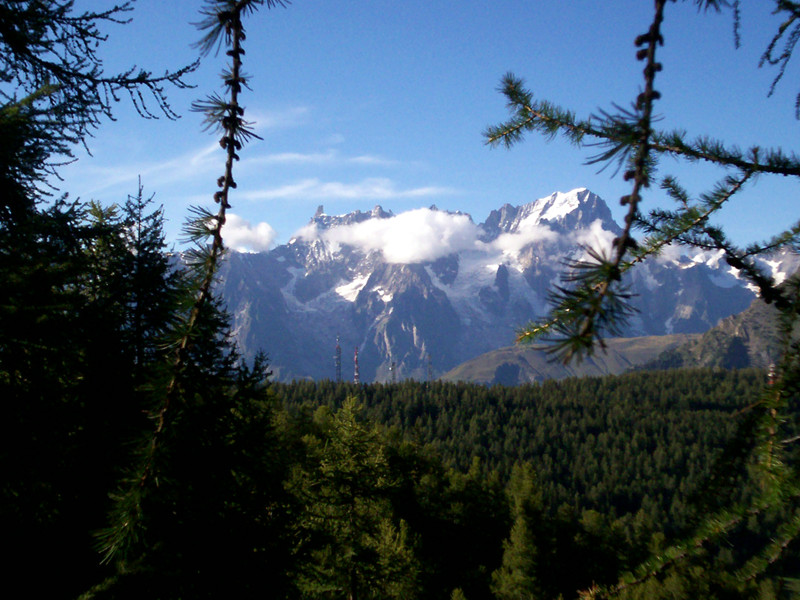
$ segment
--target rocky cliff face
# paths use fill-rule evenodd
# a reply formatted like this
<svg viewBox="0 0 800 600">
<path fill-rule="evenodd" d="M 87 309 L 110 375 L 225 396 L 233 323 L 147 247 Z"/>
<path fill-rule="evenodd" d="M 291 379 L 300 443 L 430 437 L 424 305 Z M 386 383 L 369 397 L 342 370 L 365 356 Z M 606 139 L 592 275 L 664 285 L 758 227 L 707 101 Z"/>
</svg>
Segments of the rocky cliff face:
<svg viewBox="0 0 800 600">
<path fill-rule="evenodd" d="M 425 208 L 396 215 L 381 208 L 331 217 L 320 208 L 305 228 L 286 244 L 261 254 L 232 254 L 225 265 L 220 289 L 230 311 L 239 346 L 247 357 L 262 349 L 268 354 L 277 378 L 335 378 L 334 355 L 337 335 L 342 348 L 342 377 L 352 379 L 354 350 L 358 349 L 361 381 L 387 381 L 390 377 L 426 379 L 430 368 L 434 377 L 473 357 L 510 344 L 518 327 L 547 312 L 547 291 L 559 282 L 565 260 L 584 257 L 587 245 L 607 247 L 620 230 L 603 200 L 584 188 L 553 195 L 522 206 L 506 205 L 491 213 L 484 223 L 475 224 L 468 215 Z M 627 280 L 639 311 L 624 333 L 628 336 L 704 332 L 723 318 L 746 309 L 755 295 L 715 253 L 680 254 L 669 249 L 665 254 L 642 265 Z M 790 271 L 794 256 L 777 257 L 769 266 L 778 277 Z"/>
</svg>

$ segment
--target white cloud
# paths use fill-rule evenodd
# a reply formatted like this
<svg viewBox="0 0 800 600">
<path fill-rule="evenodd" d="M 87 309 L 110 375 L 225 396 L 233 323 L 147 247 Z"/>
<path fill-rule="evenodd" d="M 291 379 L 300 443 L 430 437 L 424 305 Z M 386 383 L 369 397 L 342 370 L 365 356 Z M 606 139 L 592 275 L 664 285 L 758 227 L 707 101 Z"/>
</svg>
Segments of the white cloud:
<svg viewBox="0 0 800 600">
<path fill-rule="evenodd" d="M 401 189 L 391 180 L 387 178 L 368 178 L 356 183 L 324 182 L 316 178 L 309 178 L 298 182 L 277 187 L 264 189 L 243 194 L 244 198 L 248 200 L 297 199 L 319 200 L 317 199 L 380 200 L 411 198 L 416 198 L 455 193 L 451 188 L 431 186 Z"/>
<path fill-rule="evenodd" d="M 350 225 L 338 227 L 320 232 L 313 226 L 308 226 L 300 230 L 295 236 L 307 239 L 320 238 L 333 245 L 344 244 L 358 247 L 365 251 L 380 250 L 387 262 L 405 264 L 432 261 L 454 252 L 478 248 L 478 228 L 467 215 L 458 215 L 430 209 L 415 209 L 384 219 L 373 219 Z"/>
<path fill-rule="evenodd" d="M 296 183 L 288 184 L 277 187 L 269 188 L 256 191 L 245 191 L 242 195 L 243 199 L 248 200 L 291 199 L 309 197 L 313 198 L 318 196 L 308 196 L 319 184 L 318 180 L 303 180 Z"/>
<path fill-rule="evenodd" d="M 76 174 L 72 174 L 72 179 L 79 179 L 83 185 L 75 186 L 82 195 L 90 196 L 122 187 L 128 187 L 131 193 L 135 191 L 138 179 L 141 178 L 146 190 L 162 190 L 165 186 L 176 183 L 193 182 L 200 180 L 216 166 L 220 169 L 223 164 L 224 156 L 216 142 L 197 150 L 181 154 L 168 160 L 135 163 L 122 166 L 107 166 L 84 159 L 84 163 L 76 163 Z M 213 191 L 213 179 L 210 183 Z M 220 151 L 219 155 L 214 151 Z"/>
<path fill-rule="evenodd" d="M 261 156 L 251 157 L 244 161 L 249 164 L 321 164 L 333 162 L 337 156 L 336 150 L 329 150 L 325 152 L 306 153 L 294 152 L 289 152 L 269 154 Z"/>
<path fill-rule="evenodd" d="M 678 264 L 685 255 L 686 254 L 683 248 L 676 244 L 669 244 L 661 249 L 659 253 L 655 258 L 656 262 L 662 264 Z"/>
<path fill-rule="evenodd" d="M 276 232 L 268 223 L 264 222 L 258 223 L 254 225 L 235 214 L 228 213 L 223 231 L 223 237 L 227 246 L 235 250 L 245 252 L 256 252 L 268 250 L 276 238 Z"/>
<path fill-rule="evenodd" d="M 316 240 L 321 238 L 319 230 L 315 223 L 311 222 L 298 230 L 293 234 L 292 239 L 296 238 L 302 240 L 311 241 Z"/>
<path fill-rule="evenodd" d="M 603 229 L 603 224 L 601 220 L 597 219 L 591 223 L 589 227 L 577 230 L 574 235 L 576 243 L 592 248 L 599 251 L 607 256 L 611 255 L 613 239 L 617 236 L 611 231 Z"/>
<path fill-rule="evenodd" d="M 498 236 L 491 244 L 492 247 L 506 254 L 517 254 L 526 246 L 534 242 L 549 242 L 554 240 L 558 236 L 555 232 L 545 225 L 535 224 L 532 220 L 526 221 L 521 222 L 517 231 L 512 233 L 504 233 Z"/>
<path fill-rule="evenodd" d="M 378 156 L 372 155 L 361 155 L 353 157 L 347 158 L 347 162 L 363 165 L 376 166 L 391 166 L 399 164 L 399 161 Z"/>
</svg>

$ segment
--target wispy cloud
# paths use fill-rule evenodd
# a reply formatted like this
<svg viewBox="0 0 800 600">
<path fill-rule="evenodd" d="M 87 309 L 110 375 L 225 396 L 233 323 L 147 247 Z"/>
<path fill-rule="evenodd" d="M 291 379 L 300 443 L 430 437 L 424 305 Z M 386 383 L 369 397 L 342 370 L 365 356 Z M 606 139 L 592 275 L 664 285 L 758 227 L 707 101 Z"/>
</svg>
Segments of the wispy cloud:
<svg viewBox="0 0 800 600">
<path fill-rule="evenodd" d="M 292 152 L 276 153 L 247 158 L 246 164 L 320 164 L 333 162 L 337 157 L 337 153 L 331 149 L 325 152 L 306 153 Z"/>
<path fill-rule="evenodd" d="M 376 166 L 392 166 L 400 164 L 399 161 L 394 160 L 372 155 L 362 155 L 354 157 L 348 158 L 346 162 L 363 165 Z"/>
<path fill-rule="evenodd" d="M 297 127 L 307 123 L 311 111 L 309 107 L 305 106 L 297 106 L 279 110 L 260 111 L 257 109 L 251 109 L 247 110 L 244 117 L 246 121 L 253 123 L 253 126 L 256 131 L 264 131 L 269 129 Z"/>
<path fill-rule="evenodd" d="M 242 165 L 247 166 L 276 164 L 313 165 L 349 165 L 372 166 L 393 166 L 400 165 L 399 161 L 375 155 L 345 156 L 333 148 L 323 152 L 311 152 L 307 153 L 293 152 L 276 153 L 257 156 L 251 156 L 242 161 Z"/>
<path fill-rule="evenodd" d="M 141 177 L 146 189 L 158 189 L 177 182 L 197 181 L 200 176 L 206 176 L 214 165 L 220 165 L 219 156 L 214 152 L 220 149 L 218 143 L 212 143 L 198 150 L 183 154 L 164 161 L 135 163 L 122 166 L 111 166 L 99 165 L 88 161 L 82 164 L 76 164 L 76 169 L 80 174 L 80 179 L 91 184 L 82 186 L 80 193 L 88 196 L 123 186 L 128 186 L 134 193 L 137 179 Z"/>
<path fill-rule="evenodd" d="M 387 178 L 368 178 L 356 183 L 326 182 L 316 178 L 309 178 L 290 184 L 246 193 L 241 196 L 248 200 L 301 199 L 317 200 L 321 199 L 382 200 L 416 198 L 453 194 L 457 191 L 449 187 L 429 186 L 406 188 L 399 188 L 396 183 Z"/>
<path fill-rule="evenodd" d="M 142 177 L 147 187 L 154 188 L 176 183 L 201 181 L 220 168 L 224 155 L 215 141 L 200 149 L 158 162 L 143 162 L 122 166 L 104 166 L 90 163 L 83 167 L 84 179 L 94 183 L 82 193 L 97 193 L 124 185 L 135 185 L 138 175 Z M 250 199 L 294 198 L 299 197 L 312 198 L 387 199 L 453 193 L 446 188 L 432 187 L 399 189 L 387 178 L 369 178 L 354 184 L 334 182 L 323 182 L 317 179 L 308 179 L 274 188 L 243 194 Z M 400 163 L 391 159 L 372 155 L 344 156 L 335 150 L 312 153 L 288 152 L 246 157 L 235 167 L 239 173 L 250 172 L 254 169 L 266 165 L 392 166 Z"/>
</svg>

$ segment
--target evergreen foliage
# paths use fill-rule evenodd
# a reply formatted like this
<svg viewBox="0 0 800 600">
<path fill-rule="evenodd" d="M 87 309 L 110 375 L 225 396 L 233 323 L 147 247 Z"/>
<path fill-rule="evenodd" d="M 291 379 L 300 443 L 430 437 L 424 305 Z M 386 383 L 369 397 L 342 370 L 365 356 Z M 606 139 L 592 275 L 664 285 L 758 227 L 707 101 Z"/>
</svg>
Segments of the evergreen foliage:
<svg viewBox="0 0 800 600">
<path fill-rule="evenodd" d="M 352 394 L 359 394 L 365 416 L 393 429 L 422 446 L 386 450 L 394 465 L 400 491 L 393 493 L 394 510 L 416 537 L 416 553 L 422 566 L 421 597 L 445 597 L 458 587 L 469 598 L 512 597 L 526 588 L 542 598 L 574 597 L 576 589 L 610 585 L 653 553 L 661 552 L 731 500 L 745 504 L 758 490 L 747 479 L 749 450 L 756 419 L 740 419 L 747 400 L 763 386 L 764 372 L 707 370 L 634 373 L 620 377 L 574 379 L 517 387 L 405 382 L 391 385 L 307 382 L 273 386 L 293 415 L 311 414 L 318 405 L 335 412 Z M 737 552 L 708 550 L 705 563 L 692 564 L 689 575 L 716 585 L 710 595 L 756 593 L 724 575 L 742 565 L 747 554 L 776 534 L 779 521 L 773 516 L 741 523 L 728 537 Z M 670 569 L 663 578 L 665 595 L 673 587 L 690 595 L 697 587 L 682 569 Z M 788 548 L 782 564 L 764 579 L 779 588 L 798 562 L 796 549 Z M 420 463 L 419 453 L 439 455 L 446 473 L 431 469 L 430 462 Z M 800 416 L 794 408 L 786 430 L 799 433 Z M 658 581 L 641 588 L 653 593 Z"/>
<path fill-rule="evenodd" d="M 310 468 L 296 471 L 289 487 L 302 499 L 303 510 L 300 520 L 305 541 L 298 549 L 298 553 L 310 555 L 302 563 L 296 579 L 297 586 L 304 598 L 415 598 L 416 594 L 418 569 L 407 524 L 394 517 L 389 498 L 390 491 L 398 485 L 392 473 L 377 429 L 359 422 L 359 408 L 356 400 L 352 398 L 345 401 L 341 409 L 332 415 L 322 406 L 315 416 L 315 422 L 320 430 L 320 437 L 309 435 L 304 437 Z"/>
<path fill-rule="evenodd" d="M 4 165 L 9 180 L 26 192 L 23 203 L 29 207 L 37 201 L 46 174 L 56 174 L 59 163 L 72 158 L 73 145 L 85 143 L 86 136 L 106 118 L 113 118 L 113 105 L 124 95 L 128 96 L 142 117 L 155 118 L 159 115 L 176 118 L 166 98 L 165 86 L 188 87 L 183 78 L 197 67 L 197 63 L 157 76 L 134 65 L 120 73 L 106 73 L 98 49 L 107 38 L 100 28 L 111 23 L 127 23 L 127 15 L 133 8 L 133 0 L 126 0 L 101 11 L 75 12 L 74 0 L 44 0 L 40 1 L 5 1 L 0 4 L 0 79 L 0 125 L 4 134 Z"/>
<path fill-rule="evenodd" d="M 543 544 L 541 539 L 537 540 L 536 528 L 542 519 L 541 493 L 537 493 L 534 471 L 529 463 L 515 463 L 508 486 L 508 492 L 513 522 L 508 539 L 503 542 L 504 553 L 501 568 L 492 573 L 492 591 L 499 600 L 532 600 L 543 596 L 538 576 L 538 546 Z"/>
<path fill-rule="evenodd" d="M 142 116 L 173 115 L 162 86 L 180 86 L 193 65 L 158 78 L 136 68 L 108 77 L 94 49 L 105 39 L 99 26 L 124 21 L 132 2 L 75 15 L 71 0 L 0 3 L 0 95 L 0 178 L 6 191 L 0 212 L 0 391 L 6 405 L 0 456 L 4 477 L 0 499 L 0 523 L 10 555 L 5 564 L 36 595 L 95 598 L 444 598 L 463 599 L 573 597 L 578 586 L 586 597 L 788 597 L 799 589 L 797 447 L 800 425 L 796 402 L 800 355 L 794 339 L 797 282 L 778 287 L 754 266 L 755 253 L 796 245 L 797 226 L 758 247 L 739 250 L 705 220 L 756 173 L 797 175 L 796 159 L 778 151 L 741 153 L 707 140 L 691 142 L 652 127 L 660 20 L 668 3 L 656 0 L 653 25 L 637 42 L 645 66 L 645 90 L 632 109 L 579 121 L 567 111 L 536 101 L 512 75 L 503 84 L 515 116 L 489 134 L 499 143 L 514 144 L 529 129 L 606 141 L 598 161 L 619 161 L 632 185 L 629 220 L 610 257 L 596 251 L 591 262 L 575 265 L 570 286 L 555 292 L 559 307 L 541 331 L 562 333 L 564 355 L 582 355 L 628 314 L 623 272 L 671 242 L 719 248 L 781 312 L 782 361 L 769 387 L 758 370 L 635 373 L 624 377 L 571 380 L 514 388 L 437 383 L 359 386 L 327 382 L 272 385 L 265 358 L 245 366 L 231 341 L 227 316 L 214 295 L 214 279 L 225 250 L 222 235 L 239 152 L 254 137 L 242 108 L 244 20 L 259 8 L 285 6 L 281 0 L 207 0 L 202 9 L 200 53 L 225 48 L 224 92 L 196 104 L 220 139 L 226 162 L 214 197 L 217 212 L 196 208 L 187 227 L 187 271 L 176 268 L 165 251 L 161 214 L 139 188 L 124 204 L 108 206 L 49 198 L 45 179 L 110 111 L 117 96 L 128 93 Z M 713 192 L 693 202 L 673 179 L 663 183 L 680 207 L 642 217 L 637 210 L 659 153 L 715 162 L 736 172 Z M 796 40 L 798 4 L 776 2 L 788 19 L 765 54 L 765 62 L 778 64 L 780 80 Z M 634 225 L 643 228 L 646 239 L 633 243 Z M 718 9 L 727 3 L 706 0 L 698 6 Z"/>
<path fill-rule="evenodd" d="M 719 251 L 730 266 L 757 288 L 764 302 L 774 305 L 781 315 L 782 353 L 774 382 L 760 394 L 751 409 L 757 420 L 751 448 L 753 464 L 750 473 L 760 491 L 741 504 L 733 503 L 711 512 L 691 536 L 648 561 L 616 587 L 587 589 L 586 597 L 606 597 L 648 580 L 706 553 L 706 546 L 718 544 L 750 515 L 777 511 L 783 521 L 774 539 L 751 551 L 749 558 L 739 565 L 732 579 L 745 586 L 766 576 L 800 534 L 798 506 L 800 483 L 795 451 L 782 429 L 790 405 L 796 402 L 799 350 L 794 334 L 798 313 L 798 275 L 780 286 L 756 263 L 755 258 L 783 248 L 796 249 L 800 241 L 800 221 L 765 242 L 741 248 L 708 220 L 756 176 L 800 177 L 800 159 L 781 150 L 765 150 L 757 146 L 743 151 L 703 136 L 690 141 L 684 131 L 658 131 L 652 113 L 661 95 L 654 85 L 663 66 L 655 57 L 665 41 L 660 28 L 669 4 L 666 0 L 653 0 L 653 20 L 647 31 L 635 38 L 636 59 L 644 64 L 642 90 L 629 109 L 619 108 L 580 120 L 572 112 L 535 98 L 520 79 L 508 73 L 500 86 L 512 114 L 508 121 L 486 130 L 487 143 L 514 146 L 528 132 L 539 132 L 550 138 L 560 133 L 579 147 L 593 146 L 601 148 L 588 162 L 617 165 L 632 188 L 620 201 L 628 210 L 622 235 L 615 239 L 609 256 L 592 249 L 589 260 L 571 264 L 567 287 L 557 289 L 551 296 L 554 307 L 546 321 L 531 324 L 518 335 L 521 342 L 544 337 L 553 343 L 553 351 L 567 361 L 590 355 L 630 312 L 623 275 L 637 264 L 657 254 L 669 243 Z M 675 202 L 676 208 L 658 208 L 645 215 L 638 208 L 649 187 L 655 183 L 655 167 L 664 155 L 689 163 L 708 162 L 726 171 L 715 188 L 694 200 L 674 177 L 664 177 L 659 184 Z M 772 88 L 781 80 L 800 33 L 800 4 L 774 0 L 774 12 L 786 18 L 763 55 L 762 64 L 778 65 L 778 72 Z M 721 10 L 728 2 L 697 1 L 699 7 Z M 740 15 L 738 0 L 733 3 L 737 33 Z M 642 239 L 634 239 L 634 229 L 644 232 Z M 707 589 L 696 593 L 711 594 Z M 783 52 L 776 49 L 783 42 Z"/>
<path fill-rule="evenodd" d="M 184 256 L 188 274 L 183 310 L 176 310 L 167 338 L 172 355 L 152 387 L 154 429 L 140 445 L 140 456 L 115 495 L 110 525 L 99 534 L 105 562 L 115 563 L 117 573 L 92 590 L 86 597 L 126 597 L 130 594 L 158 594 L 161 598 L 214 597 L 230 593 L 238 597 L 262 596 L 267 589 L 280 589 L 287 573 L 279 557 L 287 554 L 275 550 L 283 538 L 274 528 L 284 522 L 267 518 L 272 504 L 281 502 L 279 482 L 281 462 L 250 460 L 253 451 L 242 440 L 269 447 L 271 421 L 264 363 L 258 361 L 252 372 L 242 365 L 228 338 L 226 318 L 213 294 L 212 286 L 224 249 L 222 236 L 230 190 L 236 188 L 232 169 L 244 142 L 254 137 L 243 117 L 239 94 L 248 82 L 242 71 L 244 31 L 243 18 L 264 2 L 256 0 L 209 0 L 201 11 L 205 17 L 198 25 L 206 34 L 198 45 L 205 55 L 218 43 L 224 43 L 232 66 L 221 75 L 227 97 L 212 96 L 194 107 L 206 114 L 208 127 L 222 131 L 220 144 L 226 153 L 224 173 L 218 180 L 219 191 L 213 195 L 220 208 L 216 214 L 198 207 L 184 229 L 191 248 Z M 230 575 L 239 572 L 273 574 L 261 580 Z"/>
<path fill-rule="evenodd" d="M 272 384 L 292 411 L 307 404 L 339 407 L 349 395 L 359 393 L 367 417 L 397 429 L 414 440 L 435 450 L 448 468 L 466 471 L 473 468 L 473 458 L 479 459 L 478 468 L 483 477 L 495 470 L 503 481 L 509 480 L 516 461 L 530 462 L 536 472 L 538 491 L 552 516 L 561 504 L 573 505 L 578 510 L 593 509 L 605 514 L 634 515 L 641 510 L 649 523 L 662 522 L 660 528 L 671 535 L 688 523 L 692 494 L 698 494 L 704 480 L 712 474 L 716 458 L 738 429 L 736 413 L 746 407 L 747 399 L 758 392 L 764 381 L 763 372 L 754 370 L 727 371 L 706 369 L 698 370 L 633 373 L 617 377 L 572 379 L 513 387 L 436 382 L 425 384 L 408 381 L 399 384 L 358 386 L 334 382 Z"/>
<path fill-rule="evenodd" d="M 98 516 L 108 510 L 107 494 L 129 454 L 128 444 L 147 427 L 143 387 L 149 383 L 148 368 L 160 353 L 156 340 L 174 311 L 175 278 L 164 257 L 160 213 L 146 214 L 146 204 L 137 209 L 75 204 L 68 208 L 59 203 L 44 212 L 33 214 L 28 223 L 40 230 L 4 256 L 3 273 L 7 275 L 1 314 L 0 393 L 8 403 L 1 456 L 5 475 L 1 513 L 7 537 L 18 548 L 19 572 L 25 572 L 43 540 L 54 553 L 65 553 L 55 570 L 65 589 L 86 587 L 86 565 L 98 564 L 89 532 L 103 525 Z M 147 249 L 122 235 L 129 228 L 145 227 L 154 247 Z M 146 319 L 136 320 L 142 297 L 154 300 Z M 140 264 L 142 277 L 130 278 L 132 261 Z M 136 361 L 137 348 L 148 354 L 147 365 Z"/>
</svg>

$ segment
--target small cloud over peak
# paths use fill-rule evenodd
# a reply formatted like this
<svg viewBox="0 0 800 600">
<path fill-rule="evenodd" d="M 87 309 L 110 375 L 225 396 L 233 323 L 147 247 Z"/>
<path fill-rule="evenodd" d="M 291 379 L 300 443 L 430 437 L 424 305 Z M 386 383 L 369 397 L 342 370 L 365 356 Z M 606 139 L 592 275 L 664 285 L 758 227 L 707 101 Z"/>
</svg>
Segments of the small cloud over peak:
<svg viewBox="0 0 800 600">
<path fill-rule="evenodd" d="M 366 252 L 379 249 L 387 262 L 405 264 L 432 261 L 452 253 L 477 248 L 479 231 L 468 215 L 448 213 L 421 208 L 382 218 L 371 218 L 367 220 L 322 230 L 311 224 L 298 231 L 293 237 L 308 240 L 320 239 L 335 246 L 343 244 L 357 247 Z"/>
<path fill-rule="evenodd" d="M 228 213 L 223 231 L 223 235 L 226 245 L 239 252 L 259 252 L 269 250 L 276 237 L 276 232 L 268 223 L 262 222 L 254 225 L 235 214 Z"/>
<path fill-rule="evenodd" d="M 524 248 L 530 244 L 538 242 L 551 242 L 555 240 L 558 235 L 546 225 L 537 223 L 532 220 L 523 220 L 515 232 L 502 233 L 494 240 L 489 245 L 505 254 L 516 255 Z"/>
<path fill-rule="evenodd" d="M 598 250 L 610 256 L 613 244 L 613 241 L 616 236 L 615 232 L 604 229 L 602 219 L 597 219 L 592 222 L 588 228 L 579 229 L 575 233 L 575 241 L 580 245 Z"/>
</svg>

